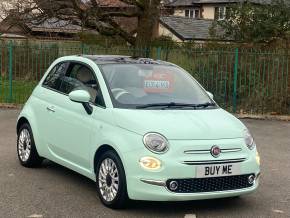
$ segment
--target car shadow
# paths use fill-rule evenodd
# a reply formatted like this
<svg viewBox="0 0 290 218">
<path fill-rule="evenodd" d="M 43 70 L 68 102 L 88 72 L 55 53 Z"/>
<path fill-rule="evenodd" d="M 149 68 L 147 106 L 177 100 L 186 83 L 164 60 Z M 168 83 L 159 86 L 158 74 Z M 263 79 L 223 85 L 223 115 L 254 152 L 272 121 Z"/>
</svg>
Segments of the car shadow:
<svg viewBox="0 0 290 218">
<path fill-rule="evenodd" d="M 132 216 L 144 216 L 144 213 L 148 215 L 148 216 L 153 215 L 157 217 L 160 216 L 173 217 L 179 214 L 194 213 L 195 211 L 208 213 L 208 212 L 212 211 L 216 213 L 227 211 L 232 211 L 246 210 L 251 206 L 251 202 L 245 197 L 236 197 L 234 198 L 225 198 L 221 199 L 201 200 L 190 201 L 176 202 L 164 202 L 142 201 L 130 201 L 128 207 L 124 210 L 114 211 L 116 215 L 120 216 L 124 213 L 128 214 L 132 214 Z M 102 204 L 99 200 L 96 195 L 96 190 L 95 183 L 89 179 L 77 173 L 62 166 L 51 161 L 45 160 L 41 168 L 43 170 L 48 170 L 50 174 L 57 178 L 64 180 L 72 185 L 82 189 L 85 194 L 96 199 L 96 204 Z M 104 210 L 110 210 L 108 209 L 104 207 Z"/>
<path fill-rule="evenodd" d="M 239 198 L 225 198 L 221 199 L 201 200 L 190 201 L 178 202 L 159 202 L 137 201 L 133 201 L 128 209 L 128 210 L 133 211 L 136 215 L 136 212 L 140 212 L 140 214 L 145 211 L 154 214 L 158 215 L 163 216 L 167 214 L 178 214 L 195 213 L 197 210 L 199 213 L 203 212 L 207 212 L 213 211 L 216 213 L 224 211 L 236 211 L 241 209 L 241 206 L 246 208 L 250 206 L 245 199 L 237 197 Z"/>
</svg>

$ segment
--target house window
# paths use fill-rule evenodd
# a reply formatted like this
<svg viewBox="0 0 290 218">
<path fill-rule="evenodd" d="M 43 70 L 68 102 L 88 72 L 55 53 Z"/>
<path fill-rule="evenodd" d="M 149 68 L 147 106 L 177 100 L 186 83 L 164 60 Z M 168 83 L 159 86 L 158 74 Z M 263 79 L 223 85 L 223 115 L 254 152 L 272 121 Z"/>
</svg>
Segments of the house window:
<svg viewBox="0 0 290 218">
<path fill-rule="evenodd" d="M 189 10 L 185 10 L 185 17 L 194 18 L 199 18 L 200 16 L 200 10 L 197 9 L 193 10 L 189 9 L 191 10 L 187 9 Z"/>
<path fill-rule="evenodd" d="M 224 20 L 226 17 L 226 7 L 222 6 L 223 7 L 215 7 L 215 20 Z"/>
<path fill-rule="evenodd" d="M 200 11 L 199 10 L 195 10 L 194 17 L 196 18 L 200 18 Z"/>
</svg>

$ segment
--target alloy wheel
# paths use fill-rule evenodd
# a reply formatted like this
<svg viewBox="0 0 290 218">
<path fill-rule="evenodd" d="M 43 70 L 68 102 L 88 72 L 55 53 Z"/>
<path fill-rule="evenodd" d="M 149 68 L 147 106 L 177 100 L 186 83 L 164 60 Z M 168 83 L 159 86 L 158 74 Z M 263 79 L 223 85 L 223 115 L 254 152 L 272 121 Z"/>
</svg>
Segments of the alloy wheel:
<svg viewBox="0 0 290 218">
<path fill-rule="evenodd" d="M 118 169 L 115 163 L 112 159 L 108 158 L 107 158 L 102 161 L 102 162 L 99 169 L 98 184 L 99 182 L 99 189 L 103 199 L 108 202 L 110 202 L 114 200 L 117 195 L 119 187 L 119 174 Z"/>
<path fill-rule="evenodd" d="M 18 141 L 18 150 L 19 156 L 21 160 L 21 161 L 25 162 L 29 159 L 31 151 L 31 137 L 29 131 L 26 129 L 22 129 L 22 131 L 20 133 Z"/>
</svg>

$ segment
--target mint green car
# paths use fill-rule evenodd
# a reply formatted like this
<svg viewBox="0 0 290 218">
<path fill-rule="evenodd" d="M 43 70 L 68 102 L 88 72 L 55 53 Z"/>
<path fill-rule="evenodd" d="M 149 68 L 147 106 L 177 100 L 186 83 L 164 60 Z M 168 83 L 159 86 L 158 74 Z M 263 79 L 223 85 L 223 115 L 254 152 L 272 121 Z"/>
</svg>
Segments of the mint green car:
<svg viewBox="0 0 290 218">
<path fill-rule="evenodd" d="M 230 197 L 251 193 L 258 188 L 260 171 L 260 160 L 254 140 L 246 127 L 235 117 L 219 107 L 213 99 L 212 94 L 208 92 L 189 74 L 179 67 L 171 63 L 149 59 L 123 56 L 69 56 L 57 59 L 50 67 L 31 95 L 19 116 L 17 124 L 17 151 L 20 163 L 26 167 L 39 166 L 45 158 L 57 163 L 81 174 L 96 182 L 98 196 L 104 205 L 113 208 L 123 208 L 129 200 L 168 201 L 181 201 Z"/>
</svg>

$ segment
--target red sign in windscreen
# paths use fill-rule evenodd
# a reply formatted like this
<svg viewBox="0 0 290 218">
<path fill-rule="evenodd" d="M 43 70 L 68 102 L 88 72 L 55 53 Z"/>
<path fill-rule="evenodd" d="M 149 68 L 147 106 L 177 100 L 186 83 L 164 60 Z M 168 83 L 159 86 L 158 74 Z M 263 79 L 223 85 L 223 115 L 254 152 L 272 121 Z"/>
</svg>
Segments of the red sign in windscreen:
<svg viewBox="0 0 290 218">
<path fill-rule="evenodd" d="M 171 92 L 173 91 L 173 85 L 174 79 L 172 74 L 171 73 L 163 72 L 153 72 L 153 74 L 151 76 L 147 77 L 144 78 L 144 91 L 148 93 L 152 93 Z"/>
</svg>

